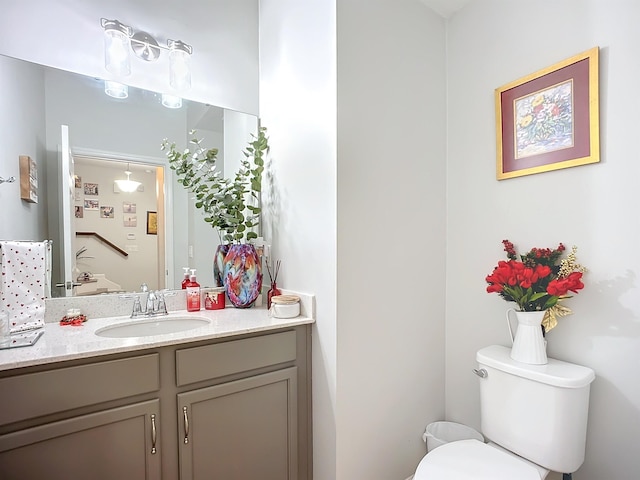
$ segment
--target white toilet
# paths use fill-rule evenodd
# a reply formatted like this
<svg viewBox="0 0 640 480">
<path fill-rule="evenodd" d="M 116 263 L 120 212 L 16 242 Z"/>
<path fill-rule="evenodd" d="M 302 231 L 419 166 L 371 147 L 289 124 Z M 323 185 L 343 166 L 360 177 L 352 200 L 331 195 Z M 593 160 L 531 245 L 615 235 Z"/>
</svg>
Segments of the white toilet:
<svg viewBox="0 0 640 480">
<path fill-rule="evenodd" d="M 550 471 L 573 474 L 584 462 L 590 385 L 595 377 L 594 371 L 589 368 L 549 358 L 547 365 L 530 365 L 511 360 L 509 347 L 489 346 L 477 352 L 478 369 L 473 371 L 480 377 L 481 431 L 490 442 L 486 444 L 476 440 L 464 440 L 447 443 L 432 450 L 420 461 L 413 480 L 543 480 Z"/>
</svg>

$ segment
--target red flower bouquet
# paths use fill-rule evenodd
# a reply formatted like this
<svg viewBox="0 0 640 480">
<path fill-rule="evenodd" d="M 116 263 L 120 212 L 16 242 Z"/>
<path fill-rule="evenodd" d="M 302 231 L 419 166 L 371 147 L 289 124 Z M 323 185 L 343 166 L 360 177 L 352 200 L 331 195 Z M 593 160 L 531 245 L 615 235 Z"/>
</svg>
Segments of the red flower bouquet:
<svg viewBox="0 0 640 480">
<path fill-rule="evenodd" d="M 566 249 L 561 242 L 555 250 L 534 248 L 525 254 L 518 257 L 513 244 L 507 240 L 503 240 L 504 250 L 507 254 L 508 261 L 500 261 L 491 274 L 486 277 L 488 293 L 498 293 L 504 300 L 516 302 L 520 311 L 547 311 L 543 325 L 547 332 L 557 324 L 557 317 L 572 313 L 568 308 L 558 305 L 559 301 L 565 298 L 569 298 L 568 293 L 572 292 L 577 294 L 584 286 L 582 279 L 585 268 L 576 263 L 576 255 L 577 247 L 573 247 L 566 259 L 560 259 Z"/>
</svg>

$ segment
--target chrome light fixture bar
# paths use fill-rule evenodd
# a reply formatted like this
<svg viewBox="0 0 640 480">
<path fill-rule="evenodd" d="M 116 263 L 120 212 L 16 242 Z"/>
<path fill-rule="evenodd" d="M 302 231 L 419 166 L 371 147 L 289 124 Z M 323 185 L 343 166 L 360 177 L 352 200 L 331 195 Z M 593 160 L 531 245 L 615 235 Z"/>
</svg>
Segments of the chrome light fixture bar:
<svg viewBox="0 0 640 480">
<path fill-rule="evenodd" d="M 176 91 L 183 91 L 191 88 L 190 58 L 193 52 L 192 46 L 178 40 L 167 40 L 167 46 L 160 45 L 153 36 L 143 31 L 134 32 L 132 27 L 123 24 L 117 20 L 112 20 L 101 18 L 101 25 L 104 30 L 105 40 L 105 68 L 118 77 L 130 75 L 131 71 L 130 58 L 130 52 L 133 51 L 135 55 L 145 61 L 152 62 L 159 58 L 162 50 L 169 50 L 169 83 Z"/>
</svg>

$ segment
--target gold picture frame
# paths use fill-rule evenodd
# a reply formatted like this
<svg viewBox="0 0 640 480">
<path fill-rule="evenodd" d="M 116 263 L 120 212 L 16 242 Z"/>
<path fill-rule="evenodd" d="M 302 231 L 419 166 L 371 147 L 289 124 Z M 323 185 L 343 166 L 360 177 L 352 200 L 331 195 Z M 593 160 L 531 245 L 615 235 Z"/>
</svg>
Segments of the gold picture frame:
<svg viewBox="0 0 640 480">
<path fill-rule="evenodd" d="M 496 175 L 499 180 L 600 162 L 599 123 L 599 47 L 594 48 L 495 89 L 497 152 Z"/>
<path fill-rule="evenodd" d="M 150 235 L 157 235 L 157 212 L 147 211 L 146 228 L 146 233 Z"/>
</svg>

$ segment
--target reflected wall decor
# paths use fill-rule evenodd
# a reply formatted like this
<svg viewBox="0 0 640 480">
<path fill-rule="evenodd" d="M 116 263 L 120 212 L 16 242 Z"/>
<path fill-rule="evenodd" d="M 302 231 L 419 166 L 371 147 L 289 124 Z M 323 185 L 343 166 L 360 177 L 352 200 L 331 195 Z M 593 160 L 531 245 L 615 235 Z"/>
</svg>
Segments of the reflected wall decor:
<svg viewBox="0 0 640 480">
<path fill-rule="evenodd" d="M 20 189 L 21 199 L 31 203 L 38 203 L 38 184 L 37 165 L 35 160 L 28 156 L 20 155 L 19 158 L 20 184 Z"/>
<path fill-rule="evenodd" d="M 497 147 L 497 176 L 498 180 L 599 162 L 599 80 L 598 76 L 599 48 L 595 47 L 587 51 L 503 86 L 495 89 Z"/>
<path fill-rule="evenodd" d="M 150 235 L 157 235 L 157 212 L 147 211 L 146 233 Z"/>
</svg>

